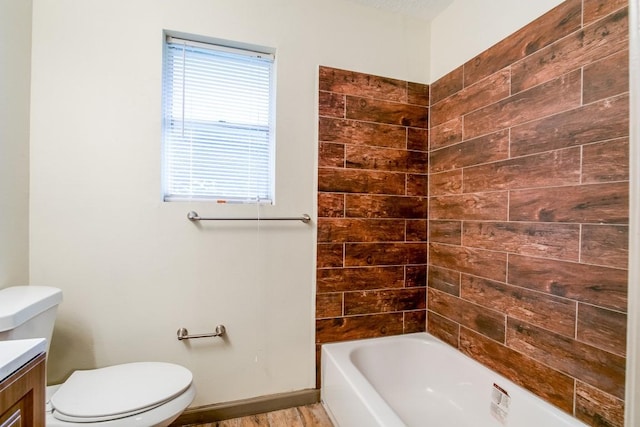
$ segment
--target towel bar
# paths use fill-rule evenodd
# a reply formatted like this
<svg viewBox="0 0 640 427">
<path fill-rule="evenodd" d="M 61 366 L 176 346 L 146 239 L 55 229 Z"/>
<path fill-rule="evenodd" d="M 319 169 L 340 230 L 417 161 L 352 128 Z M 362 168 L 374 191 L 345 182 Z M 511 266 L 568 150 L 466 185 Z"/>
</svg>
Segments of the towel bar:
<svg viewBox="0 0 640 427">
<path fill-rule="evenodd" d="M 247 221 L 300 221 L 304 223 L 308 223 L 311 221 L 311 217 L 307 214 L 303 214 L 302 216 L 298 217 L 277 217 L 255 218 L 245 218 L 229 217 L 225 218 L 213 217 L 200 217 L 197 212 L 191 211 L 187 213 L 187 218 L 191 221 L 232 221 L 236 220 Z"/>
<path fill-rule="evenodd" d="M 224 325 L 217 325 L 215 328 L 215 332 L 211 333 L 203 334 L 197 334 L 189 335 L 187 328 L 180 328 L 177 332 L 177 339 L 180 340 L 199 338 L 216 337 L 224 335 L 226 333 L 226 329 Z"/>
</svg>

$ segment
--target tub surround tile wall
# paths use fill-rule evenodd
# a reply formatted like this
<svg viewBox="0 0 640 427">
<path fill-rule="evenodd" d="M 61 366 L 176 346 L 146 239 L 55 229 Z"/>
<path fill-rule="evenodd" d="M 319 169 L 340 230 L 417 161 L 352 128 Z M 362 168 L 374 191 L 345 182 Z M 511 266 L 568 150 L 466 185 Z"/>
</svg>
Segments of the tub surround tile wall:
<svg viewBox="0 0 640 427">
<path fill-rule="evenodd" d="M 428 118 L 429 88 L 425 85 L 320 66 L 319 119 L 318 221 L 316 340 L 317 345 L 328 342 L 424 331 L 426 323 L 427 230 Z"/>
</svg>

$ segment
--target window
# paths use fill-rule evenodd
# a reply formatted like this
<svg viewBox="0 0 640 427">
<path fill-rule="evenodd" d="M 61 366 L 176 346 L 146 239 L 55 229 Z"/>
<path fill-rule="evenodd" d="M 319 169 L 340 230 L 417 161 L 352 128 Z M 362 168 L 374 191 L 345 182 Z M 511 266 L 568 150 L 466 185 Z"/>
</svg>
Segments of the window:
<svg viewBox="0 0 640 427">
<path fill-rule="evenodd" d="M 273 126 L 273 54 L 181 39 L 166 36 L 163 74 L 163 192 L 165 201 L 206 200 L 233 202 L 273 202 L 273 170 L 274 137 Z"/>
</svg>

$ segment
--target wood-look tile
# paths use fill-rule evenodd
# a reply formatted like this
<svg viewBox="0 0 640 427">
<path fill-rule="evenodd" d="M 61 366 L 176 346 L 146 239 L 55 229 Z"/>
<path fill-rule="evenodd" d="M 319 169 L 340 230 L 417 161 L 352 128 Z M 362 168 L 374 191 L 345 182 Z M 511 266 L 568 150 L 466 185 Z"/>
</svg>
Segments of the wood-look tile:
<svg viewBox="0 0 640 427">
<path fill-rule="evenodd" d="M 333 425 L 330 420 L 328 416 L 321 403 L 315 403 L 317 404 L 308 405 L 297 407 L 298 411 L 304 427 L 332 427 Z"/>
<path fill-rule="evenodd" d="M 418 219 L 412 220 L 407 218 L 406 223 L 406 241 L 417 242 L 424 242 L 428 241 L 428 222 L 425 218 L 424 220 Z"/>
<path fill-rule="evenodd" d="M 626 8 L 607 16 L 603 21 L 596 22 L 557 42 L 548 46 L 512 65 L 512 92 L 517 93 L 576 69 L 616 52 L 625 49 L 628 44 L 628 16 Z"/>
<path fill-rule="evenodd" d="M 401 288 L 405 286 L 405 269 L 401 266 L 390 266 L 388 267 L 369 267 L 322 269 L 317 269 L 317 292 L 321 293 L 330 292 L 336 292 L 390 288 Z"/>
<path fill-rule="evenodd" d="M 344 217 L 344 194 L 326 193 L 318 192 L 318 217 Z"/>
<path fill-rule="evenodd" d="M 347 96 L 346 101 L 346 117 L 350 119 L 405 126 L 424 128 L 428 128 L 428 108 L 420 106 L 388 101 L 384 101 L 376 99 Z"/>
<path fill-rule="evenodd" d="M 428 169 L 428 162 L 429 158 L 427 152 L 412 151 L 395 149 L 361 146 L 348 145 L 346 148 L 346 168 L 352 168 L 413 173 L 426 173 Z"/>
<path fill-rule="evenodd" d="M 407 145 L 407 131 L 405 127 L 384 124 L 363 122 L 331 118 L 320 117 L 318 137 L 320 141 L 357 145 L 375 146 L 404 149 Z"/>
<path fill-rule="evenodd" d="M 318 168 L 318 190 L 324 192 L 366 193 L 385 194 L 404 194 L 405 190 L 405 175 L 401 173 L 375 171 L 351 169 L 329 168 Z"/>
<path fill-rule="evenodd" d="M 403 289 L 378 290 L 349 292 L 344 293 L 344 311 L 346 316 L 388 312 L 394 312 L 412 310 L 422 310 L 426 309 L 426 288 L 405 288 Z"/>
<path fill-rule="evenodd" d="M 317 226 L 318 234 L 318 242 L 330 242 L 334 243 L 343 242 L 366 242 L 389 241 L 405 241 L 405 220 L 399 220 L 356 219 L 348 218 L 318 218 Z"/>
<path fill-rule="evenodd" d="M 600 265 L 624 269 L 628 269 L 628 226 L 618 226 L 600 225 L 582 224 L 581 247 L 581 254 L 580 259 L 583 263 Z"/>
<path fill-rule="evenodd" d="M 428 287 L 428 305 L 429 311 L 434 312 L 441 316 L 446 318 L 484 335 L 496 341 L 503 343 L 505 338 L 505 315 L 493 310 L 469 302 L 465 300 L 437 290 Z"/>
<path fill-rule="evenodd" d="M 583 103 L 586 104 L 620 94 L 629 91 L 629 50 L 625 49 L 601 60 L 584 67 L 583 74 Z"/>
<path fill-rule="evenodd" d="M 282 410 L 267 413 L 267 418 L 270 425 L 276 426 L 299 427 L 305 427 L 296 408 L 290 408 Z"/>
<path fill-rule="evenodd" d="M 583 16 L 584 26 L 596 20 L 598 20 L 615 11 L 628 5 L 628 0 L 584 0 L 583 8 L 584 6 Z"/>
<path fill-rule="evenodd" d="M 415 196 L 424 197 L 428 196 L 428 185 L 429 179 L 427 174 L 406 174 L 406 196 Z"/>
<path fill-rule="evenodd" d="M 458 348 L 460 325 L 455 322 L 433 312 L 428 312 L 427 319 L 427 331 L 431 334 L 442 340 L 455 348 Z"/>
<path fill-rule="evenodd" d="M 317 246 L 317 259 L 316 263 L 318 268 L 343 267 L 344 251 L 344 244 L 323 244 L 319 243 Z"/>
<path fill-rule="evenodd" d="M 405 287 L 426 287 L 427 281 L 427 265 L 408 265 L 403 268 L 405 268 L 405 276 L 406 278 L 405 283 Z"/>
<path fill-rule="evenodd" d="M 581 155 L 579 147 L 565 149 L 528 156 L 515 158 L 477 166 L 465 168 L 463 186 L 465 192 L 480 192 L 509 189 L 556 186 L 576 184 L 580 183 Z"/>
<path fill-rule="evenodd" d="M 626 311 L 627 303 L 627 274 L 626 270 L 554 260 L 535 258 L 510 254 L 508 260 L 508 283 L 549 294 L 620 311 Z"/>
<path fill-rule="evenodd" d="M 319 70 L 319 90 L 324 91 L 335 92 L 343 94 L 351 95 L 403 102 L 407 102 L 407 84 L 405 81 L 357 72 L 321 66 Z"/>
<path fill-rule="evenodd" d="M 613 140 L 583 146 L 582 158 L 582 183 L 591 183 L 617 181 L 629 181 L 629 138 L 621 138 Z"/>
<path fill-rule="evenodd" d="M 430 89 L 428 84 L 424 84 L 412 82 L 407 82 L 407 104 L 413 104 L 423 106 L 429 106 L 430 102 L 429 98 L 430 92 L 429 94 Z"/>
<path fill-rule="evenodd" d="M 508 202 L 508 192 L 504 191 L 499 192 L 479 193 L 456 195 L 431 197 L 429 207 L 429 218 L 432 220 L 491 220 L 502 221 L 507 220 Z"/>
<path fill-rule="evenodd" d="M 509 211 L 509 218 L 513 221 L 571 222 L 584 223 L 628 224 L 628 183 L 595 184 L 525 190 L 514 190 L 510 192 Z"/>
<path fill-rule="evenodd" d="M 437 126 L 430 127 L 430 147 L 432 150 L 454 144 L 462 141 L 463 136 L 462 131 L 462 116 Z"/>
<path fill-rule="evenodd" d="M 410 150 L 422 151 L 427 152 L 429 148 L 429 130 L 425 128 L 416 128 L 408 127 L 407 130 L 407 149 Z"/>
<path fill-rule="evenodd" d="M 429 177 L 429 192 L 430 196 L 438 196 L 460 194 L 463 192 L 463 169 L 456 169 L 439 173 L 432 173 Z"/>
<path fill-rule="evenodd" d="M 429 261 L 430 265 L 457 271 L 503 282 L 506 280 L 506 266 L 507 254 L 502 252 L 487 251 L 487 250 L 463 247 L 433 243 L 429 243 Z"/>
<path fill-rule="evenodd" d="M 516 32 L 464 64 L 464 74 L 465 87 L 525 57 L 579 29 L 581 25 L 582 13 L 582 0 L 568 0 Z"/>
<path fill-rule="evenodd" d="M 427 215 L 427 198 L 423 197 L 399 196 L 363 195 L 347 194 L 346 199 L 345 213 L 347 217 L 360 218 L 389 218 L 426 219 Z"/>
<path fill-rule="evenodd" d="M 403 313 L 404 317 L 404 324 L 403 333 L 405 334 L 419 332 L 426 332 L 426 326 L 427 314 L 426 310 L 420 310 L 418 311 L 407 311 Z"/>
<path fill-rule="evenodd" d="M 325 318 L 339 317 L 343 315 L 343 293 L 318 293 L 316 296 L 316 319 Z"/>
<path fill-rule="evenodd" d="M 502 100 L 510 95 L 510 69 L 505 69 L 499 71 L 476 83 L 463 89 L 435 104 L 431 106 L 430 112 L 431 120 L 431 126 L 436 126 L 449 121 L 457 117 L 462 116 L 470 112 Z"/>
<path fill-rule="evenodd" d="M 554 114 L 578 107 L 581 101 L 582 87 L 581 71 L 579 69 L 519 93 L 496 103 L 467 114 L 464 118 L 464 138 L 469 139 Z"/>
<path fill-rule="evenodd" d="M 345 244 L 345 266 L 375 266 L 394 265 L 423 264 L 427 263 L 427 243 L 418 243 L 408 242 L 406 243 L 349 243 Z"/>
<path fill-rule="evenodd" d="M 482 336 L 466 328 L 460 328 L 460 350 L 469 356 L 506 377 L 517 384 L 529 390 L 567 412 L 572 413 L 573 409 L 574 379 L 535 360 L 523 354 Z"/>
<path fill-rule="evenodd" d="M 462 235 L 462 245 L 465 246 L 542 257 L 578 261 L 579 257 L 580 225 L 574 224 L 528 223 L 506 222 L 478 222 L 466 221 L 464 225 Z"/>
<path fill-rule="evenodd" d="M 342 144 L 328 143 L 324 142 L 320 142 L 319 146 L 318 167 L 345 167 L 345 146 Z"/>
<path fill-rule="evenodd" d="M 429 222 L 429 241 L 436 243 L 443 243 L 457 245 L 461 245 L 462 225 L 461 221 L 445 221 L 433 220 Z"/>
<path fill-rule="evenodd" d="M 578 320 L 576 332 L 577 339 L 591 345 L 622 356 L 626 355 L 626 336 L 627 314 L 589 305 L 580 303 L 578 305 Z"/>
<path fill-rule="evenodd" d="M 460 296 L 464 299 L 479 305 L 490 308 L 513 318 L 523 320 L 530 323 L 572 338 L 574 337 L 576 326 L 576 303 L 566 299 L 560 298 L 514 286 L 473 276 L 462 275 Z"/>
<path fill-rule="evenodd" d="M 432 105 L 450 96 L 463 89 L 463 66 L 461 66 L 451 71 L 431 84 L 431 101 Z"/>
<path fill-rule="evenodd" d="M 320 319 L 316 320 L 316 343 L 325 343 L 377 337 L 402 334 L 403 328 L 403 313 L 400 312 L 396 313 L 387 313 L 345 317 L 329 319 Z"/>
<path fill-rule="evenodd" d="M 511 129 L 511 156 L 519 156 L 584 144 L 628 136 L 629 132 L 629 96 L 625 94 L 551 116 L 515 127 Z"/>
<path fill-rule="evenodd" d="M 433 265 L 429 266 L 428 287 L 456 296 L 460 296 L 460 290 L 461 276 L 460 272 L 438 267 Z"/>
<path fill-rule="evenodd" d="M 507 322 L 507 346 L 537 360 L 559 371 L 571 376 L 619 398 L 624 398 L 625 368 L 625 359 L 622 357 L 558 334 L 553 333 L 519 320 L 509 318 Z"/>
<path fill-rule="evenodd" d="M 591 426 L 624 427 L 624 411 L 625 405 L 623 400 L 615 397 L 580 381 L 576 381 L 576 394 L 575 417 Z"/>
<path fill-rule="evenodd" d="M 433 173 L 459 168 L 506 159 L 509 157 L 509 130 L 504 130 L 498 132 L 452 145 L 436 150 L 431 150 L 429 160 L 430 172 Z"/>
<path fill-rule="evenodd" d="M 319 115 L 324 117 L 345 118 L 345 109 L 346 101 L 344 95 L 328 92 L 319 92 Z"/>
</svg>

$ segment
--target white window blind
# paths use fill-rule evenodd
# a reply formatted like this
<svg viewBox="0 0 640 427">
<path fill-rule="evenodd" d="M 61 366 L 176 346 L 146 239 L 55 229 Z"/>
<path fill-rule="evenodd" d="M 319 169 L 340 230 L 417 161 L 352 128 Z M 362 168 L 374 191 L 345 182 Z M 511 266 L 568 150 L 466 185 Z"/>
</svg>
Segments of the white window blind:
<svg viewBox="0 0 640 427">
<path fill-rule="evenodd" d="M 273 152 L 272 107 L 273 55 L 168 37 L 165 46 L 163 88 L 163 188 L 165 201 L 206 200 L 241 202 L 273 202 Z"/>
</svg>

